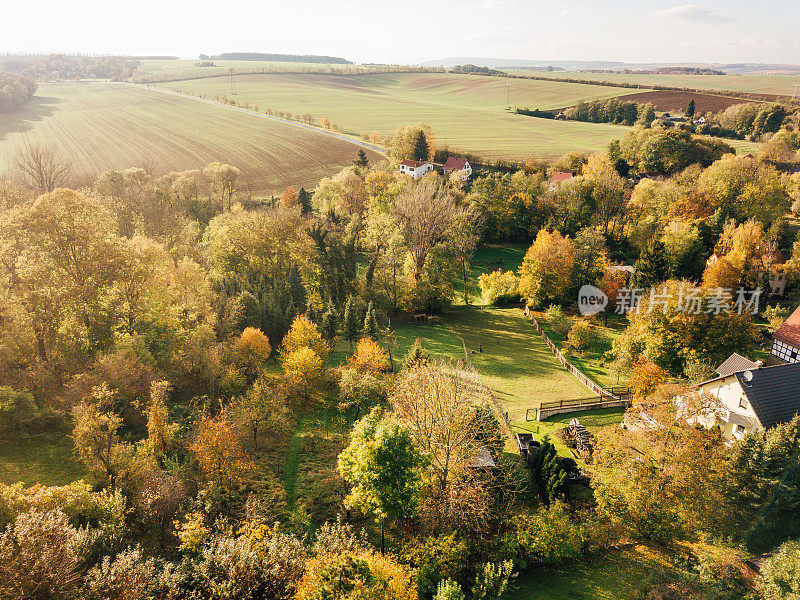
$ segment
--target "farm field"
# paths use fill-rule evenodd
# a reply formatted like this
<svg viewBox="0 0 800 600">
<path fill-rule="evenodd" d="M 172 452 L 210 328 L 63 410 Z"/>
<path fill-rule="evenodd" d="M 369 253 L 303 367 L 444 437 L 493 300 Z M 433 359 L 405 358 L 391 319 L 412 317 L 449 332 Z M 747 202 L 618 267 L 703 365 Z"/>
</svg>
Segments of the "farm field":
<svg viewBox="0 0 800 600">
<path fill-rule="evenodd" d="M 72 173 L 76 184 L 85 184 L 105 170 L 152 164 L 158 174 L 172 170 L 199 169 L 216 160 L 231 163 L 243 171 L 242 183 L 254 193 L 278 192 L 289 185 L 315 187 L 321 177 L 331 174 L 350 164 L 357 150 L 356 145 L 314 132 L 245 113 L 172 95 L 158 93 L 128 85 L 107 83 L 61 83 L 41 85 L 35 97 L 25 109 L 0 120 L 0 171 L 8 164 L 25 137 L 31 141 L 40 141 L 54 147 L 72 163 Z M 379 160 L 379 155 L 368 151 L 371 161 Z"/>
<path fill-rule="evenodd" d="M 651 74 L 595 73 L 579 71 L 539 71 L 523 69 L 503 69 L 507 73 L 517 75 L 530 75 L 557 79 L 564 78 L 646 85 L 655 85 L 714 90 L 724 90 L 762 94 L 793 95 L 793 86 L 800 78 L 794 75 L 685 75 Z"/>
<path fill-rule="evenodd" d="M 419 122 L 428 123 L 433 129 L 437 145 L 473 153 L 490 160 L 500 159 L 521 160 L 530 155 L 543 159 L 555 159 L 568 152 L 596 152 L 603 149 L 610 140 L 624 136 L 631 128 L 616 125 L 540 119 L 514 114 L 506 110 L 506 82 L 511 84 L 510 98 L 512 105 L 543 109 L 562 108 L 584 101 L 629 95 L 637 91 L 629 89 L 556 82 L 549 82 L 468 75 L 396 73 L 358 76 L 286 74 L 249 75 L 236 77 L 236 100 L 295 114 L 311 113 L 316 120 L 325 117 L 336 123 L 343 132 L 354 135 L 375 130 L 383 137 L 389 136 L 401 125 Z M 230 82 L 225 78 L 213 77 L 160 84 L 164 89 L 188 93 L 210 99 L 230 94 Z M 753 150 L 754 144 L 732 142 L 735 147 L 745 153 Z"/>
<path fill-rule="evenodd" d="M 156 80 L 214 76 L 219 75 L 228 75 L 232 68 L 236 74 L 272 72 L 307 72 L 356 73 L 364 70 L 363 66 L 352 64 L 335 64 L 300 62 L 231 60 L 209 60 L 216 66 L 210 67 L 203 67 L 195 66 L 201 59 L 179 60 L 155 59 L 143 59 L 131 77 L 135 81 L 151 79 Z"/>
<path fill-rule="evenodd" d="M 554 159 L 569 151 L 592 152 L 602 149 L 610 140 L 625 135 L 627 128 L 612 125 L 532 119 L 506 112 L 506 82 L 511 82 L 511 103 L 519 106 L 554 108 L 572 105 L 582 100 L 592 100 L 625 95 L 636 91 L 619 88 L 520 80 L 464 75 L 399 73 L 362 76 L 283 74 L 237 76 L 235 100 L 292 113 L 311 113 L 316 120 L 325 117 L 336 123 L 342 131 L 352 134 L 376 131 L 383 137 L 389 136 L 399 126 L 423 121 L 432 127 L 438 144 L 478 154 L 488 159 L 522 159 L 532 153 L 542 158 Z M 212 99 L 230 92 L 230 82 L 225 78 L 209 78 L 163 83 L 162 87 Z"/>
</svg>

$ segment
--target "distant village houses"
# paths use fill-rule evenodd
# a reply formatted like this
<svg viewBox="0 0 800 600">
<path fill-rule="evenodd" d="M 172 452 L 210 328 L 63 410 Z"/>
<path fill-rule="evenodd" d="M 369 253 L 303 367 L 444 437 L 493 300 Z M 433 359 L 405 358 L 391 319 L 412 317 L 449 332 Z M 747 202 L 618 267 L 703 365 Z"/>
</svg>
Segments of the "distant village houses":
<svg viewBox="0 0 800 600">
<path fill-rule="evenodd" d="M 461 176 L 462 184 L 468 181 L 473 172 L 473 168 L 466 158 L 449 157 L 443 165 L 436 165 L 429 161 L 404 160 L 399 163 L 398 169 L 398 173 L 408 175 L 415 179 L 419 179 L 429 172 L 434 171 L 437 166 L 441 168 L 442 172 L 445 177 L 455 172 L 462 172 Z"/>
<path fill-rule="evenodd" d="M 563 182 L 573 178 L 577 174 L 573 171 L 555 171 L 551 176 L 548 188 L 550 192 L 555 192 L 558 188 Z"/>
<path fill-rule="evenodd" d="M 461 171 L 463 172 L 462 177 L 462 181 L 467 181 L 472 174 L 473 170 L 468 160 L 463 158 L 449 157 L 444 164 L 443 169 L 444 176 L 448 176 L 451 172 Z"/>
</svg>

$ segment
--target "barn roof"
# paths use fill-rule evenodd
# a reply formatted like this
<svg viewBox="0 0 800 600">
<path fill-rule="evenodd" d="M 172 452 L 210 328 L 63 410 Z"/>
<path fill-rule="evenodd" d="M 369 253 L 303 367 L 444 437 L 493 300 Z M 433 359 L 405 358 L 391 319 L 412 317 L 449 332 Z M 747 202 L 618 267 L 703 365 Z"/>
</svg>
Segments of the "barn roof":
<svg viewBox="0 0 800 600">
<path fill-rule="evenodd" d="M 789 421 L 800 413 L 800 363 L 791 363 L 734 373 L 736 378 L 757 416 L 762 426 L 767 429 Z"/>
<path fill-rule="evenodd" d="M 448 158 L 444 165 L 444 170 L 463 170 L 466 166 L 468 162 L 465 158 L 448 157 Z"/>
<path fill-rule="evenodd" d="M 780 340 L 797 348 L 800 348 L 800 307 L 798 307 L 788 318 L 778 330 L 773 334 L 773 338 Z"/>
</svg>

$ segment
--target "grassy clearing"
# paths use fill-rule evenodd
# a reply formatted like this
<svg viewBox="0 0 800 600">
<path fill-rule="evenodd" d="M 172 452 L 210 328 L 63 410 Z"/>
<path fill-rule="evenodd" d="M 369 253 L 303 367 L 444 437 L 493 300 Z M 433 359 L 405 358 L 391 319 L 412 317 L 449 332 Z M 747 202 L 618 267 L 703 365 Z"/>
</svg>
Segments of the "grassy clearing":
<svg viewBox="0 0 800 600">
<path fill-rule="evenodd" d="M 613 341 L 619 338 L 628 323 L 625 317 L 618 315 L 609 315 L 607 326 L 602 318 L 597 318 L 592 323 L 598 339 L 592 348 L 580 354 L 573 354 L 568 357 L 569 361 L 600 386 L 605 387 L 619 386 L 627 384 L 625 378 L 612 371 L 605 357 L 605 353 L 611 350 Z M 549 325 L 543 313 L 536 311 L 535 316 L 548 336 L 559 348 L 566 339 L 566 335 L 558 335 Z M 572 321 L 577 321 L 579 318 L 573 316 Z"/>
<path fill-rule="evenodd" d="M 6 439 L 0 440 L 0 483 L 10 484 L 22 481 L 27 485 L 38 483 L 45 485 L 63 485 L 88 476 L 82 464 L 76 459 L 71 438 L 63 433 L 53 433 L 51 434 L 20 434 L 6 435 Z"/>
<path fill-rule="evenodd" d="M 610 550 L 596 556 L 587 558 L 558 567 L 532 569 L 518 577 L 516 585 L 505 597 L 509 600 L 629 600 L 639 597 L 657 574 L 675 572 L 669 551 L 658 547 L 638 545 L 634 547 L 618 550 Z"/>
<path fill-rule="evenodd" d="M 317 133 L 226 108 L 122 84 L 84 83 L 41 84 L 32 102 L 23 110 L 4 117 L 0 122 L 0 167 L 11 164 L 11 158 L 23 141 L 23 137 L 53 146 L 72 163 L 72 173 L 76 184 L 85 184 L 105 170 L 141 166 L 151 167 L 158 174 L 173 170 L 201 169 L 210 162 L 219 160 L 238 166 L 243 172 L 241 188 L 256 193 L 279 192 L 289 185 L 315 187 L 321 177 L 329 175 L 351 164 L 357 150 L 355 145 Z M 372 162 L 378 160 L 378 154 L 367 152 Z"/>
<path fill-rule="evenodd" d="M 477 305 L 483 305 L 478 279 L 481 274 L 488 273 L 498 270 L 517 272 L 520 265 L 529 246 L 528 244 L 509 244 L 505 245 L 487 244 L 477 250 L 470 265 L 470 271 L 468 276 L 467 291 L 470 304 Z M 456 285 L 456 292 L 454 300 L 456 305 L 463 305 L 463 283 L 459 280 Z"/>
<path fill-rule="evenodd" d="M 578 71 L 559 71 L 553 72 L 525 70 L 515 70 L 507 69 L 508 73 L 523 75 L 530 75 L 555 79 L 566 78 L 594 81 L 605 81 L 617 83 L 628 83 L 644 85 L 659 85 L 663 86 L 713 90 L 724 90 L 762 94 L 775 94 L 792 96 L 793 90 L 793 84 L 797 81 L 797 77 L 792 75 L 685 75 L 651 74 L 594 73 Z"/>
<path fill-rule="evenodd" d="M 391 134 L 398 126 L 423 121 L 432 127 L 438 143 L 474 153 L 489 159 L 522 159 L 531 154 L 543 159 L 554 159 L 568 152 L 595 152 L 604 148 L 610 140 L 624 136 L 631 128 L 620 126 L 533 118 L 514 114 L 506 110 L 506 82 L 511 84 L 510 98 L 512 106 L 547 109 L 574 105 L 579 102 L 621 96 L 638 92 L 634 89 L 568 83 L 435 73 L 397 73 L 373 75 L 336 75 L 290 74 L 244 75 L 237 78 L 237 100 L 298 114 L 309 112 L 317 119 L 325 117 L 336 123 L 342 131 L 352 134 L 375 131 L 385 137 Z M 186 92 L 210 98 L 230 93 L 230 83 L 225 78 L 215 77 L 160 84 L 167 89 Z"/>
</svg>

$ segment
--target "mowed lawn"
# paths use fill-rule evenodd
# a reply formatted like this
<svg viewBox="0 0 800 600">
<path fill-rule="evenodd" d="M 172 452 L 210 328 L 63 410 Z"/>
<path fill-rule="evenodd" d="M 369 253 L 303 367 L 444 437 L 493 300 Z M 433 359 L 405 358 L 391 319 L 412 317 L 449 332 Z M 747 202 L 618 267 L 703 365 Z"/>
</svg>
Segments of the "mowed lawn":
<svg viewBox="0 0 800 600">
<path fill-rule="evenodd" d="M 212 161 L 223 161 L 242 169 L 242 187 L 256 193 L 279 192 L 290 185 L 314 188 L 321 177 L 329 175 L 352 163 L 358 149 L 356 145 L 315 132 L 226 108 L 123 84 L 106 83 L 73 82 L 42 84 L 30 104 L 23 110 L 0 118 L 0 172 L 10 165 L 14 154 L 25 138 L 51 146 L 72 163 L 72 173 L 76 184 L 88 183 L 105 170 L 149 165 L 158 175 L 172 170 L 201 169 Z M 379 159 L 378 154 L 367 152 L 373 162 Z"/>
<path fill-rule="evenodd" d="M 9 484 L 20 482 L 30 485 L 37 483 L 48 485 L 63 485 L 81 478 L 88 478 L 86 470 L 76 457 L 71 437 L 63 433 L 39 434 L 5 433 L 0 441 L 0 483 Z"/>
<path fill-rule="evenodd" d="M 533 568 L 519 576 L 514 587 L 504 596 L 508 600 L 629 600 L 642 597 L 648 586 L 658 574 L 674 571 L 668 550 L 653 546 L 638 545 L 620 550 L 612 550 L 558 567 Z"/>
<path fill-rule="evenodd" d="M 397 73 L 372 75 L 327 75 L 293 74 L 245 75 L 236 76 L 237 100 L 266 108 L 299 114 L 310 112 L 317 121 L 323 116 L 336 123 L 342 131 L 352 134 L 376 131 L 385 138 L 402 125 L 424 121 L 433 128 L 437 143 L 478 154 L 488 159 L 522 159 L 530 154 L 549 159 L 557 158 L 567 152 L 593 152 L 604 148 L 610 140 L 624 136 L 630 128 L 612 125 L 548 120 L 516 115 L 506 110 L 506 83 L 510 84 L 510 101 L 515 106 L 546 109 L 568 106 L 578 102 L 625 95 L 637 91 L 622 88 L 438 73 Z M 199 95 L 212 99 L 223 94 L 230 95 L 230 82 L 225 78 L 214 77 L 159 84 L 164 88 Z"/>
</svg>

